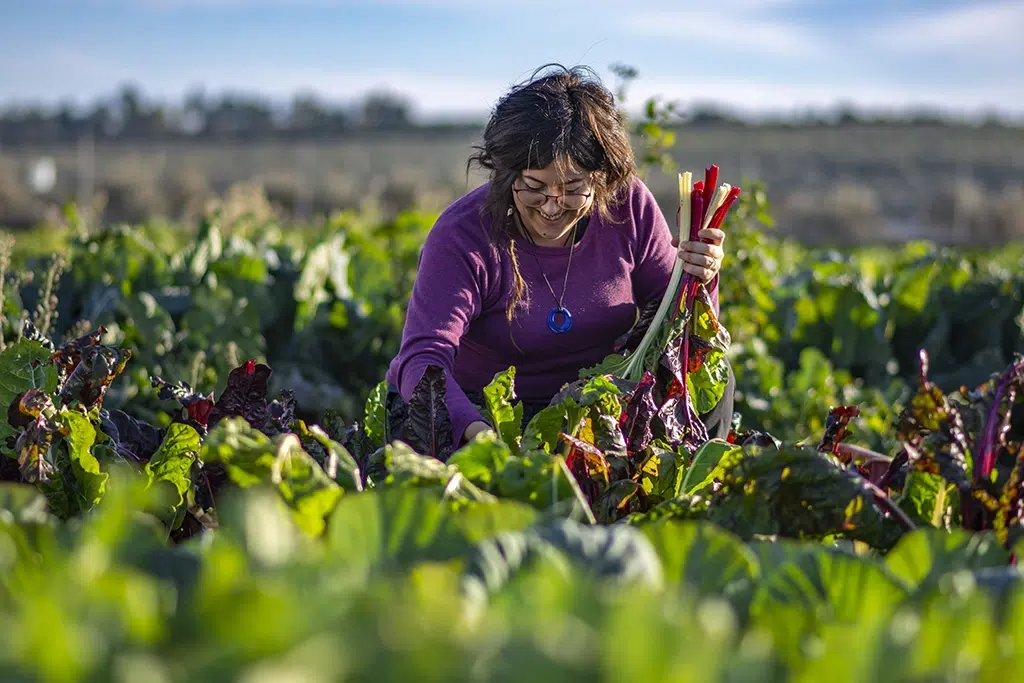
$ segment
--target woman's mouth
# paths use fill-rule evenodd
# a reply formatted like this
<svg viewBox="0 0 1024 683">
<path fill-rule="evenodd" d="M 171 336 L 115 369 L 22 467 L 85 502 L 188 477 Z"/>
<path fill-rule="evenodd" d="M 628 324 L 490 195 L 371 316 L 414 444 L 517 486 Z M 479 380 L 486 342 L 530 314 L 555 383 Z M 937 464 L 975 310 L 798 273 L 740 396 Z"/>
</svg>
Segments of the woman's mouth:
<svg viewBox="0 0 1024 683">
<path fill-rule="evenodd" d="M 559 222 L 565 215 L 564 211 L 558 213 L 554 215 L 549 215 L 539 210 L 537 212 L 540 217 L 546 222 L 552 224 Z"/>
</svg>

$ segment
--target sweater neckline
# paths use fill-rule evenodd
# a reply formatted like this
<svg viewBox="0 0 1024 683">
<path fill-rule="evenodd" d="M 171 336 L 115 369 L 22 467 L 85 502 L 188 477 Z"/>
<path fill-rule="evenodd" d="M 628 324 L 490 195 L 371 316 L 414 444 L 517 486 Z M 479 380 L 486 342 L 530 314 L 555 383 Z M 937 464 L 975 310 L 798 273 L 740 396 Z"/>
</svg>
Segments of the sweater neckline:
<svg viewBox="0 0 1024 683">
<path fill-rule="evenodd" d="M 536 255 L 540 258 L 554 258 L 565 257 L 574 248 L 573 244 L 562 246 L 542 246 L 536 245 L 525 239 L 517 239 L 516 244 L 517 248 Z M 583 235 L 575 244 L 575 250 L 578 251 L 585 247 L 600 224 L 600 220 L 595 212 L 591 212 L 579 220 L 587 220 L 586 228 Z"/>
</svg>

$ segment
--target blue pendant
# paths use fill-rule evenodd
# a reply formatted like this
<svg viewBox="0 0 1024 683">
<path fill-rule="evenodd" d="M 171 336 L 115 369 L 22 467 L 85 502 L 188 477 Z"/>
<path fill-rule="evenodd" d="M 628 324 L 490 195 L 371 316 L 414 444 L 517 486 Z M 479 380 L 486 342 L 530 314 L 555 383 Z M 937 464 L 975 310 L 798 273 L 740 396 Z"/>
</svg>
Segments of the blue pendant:
<svg viewBox="0 0 1024 683">
<path fill-rule="evenodd" d="M 557 306 L 550 311 L 548 318 L 548 326 L 554 333 L 563 333 L 568 331 L 572 325 L 572 318 L 570 313 L 567 309 Z M 560 313 L 562 314 L 564 319 L 561 325 L 556 324 L 556 315 Z"/>
</svg>

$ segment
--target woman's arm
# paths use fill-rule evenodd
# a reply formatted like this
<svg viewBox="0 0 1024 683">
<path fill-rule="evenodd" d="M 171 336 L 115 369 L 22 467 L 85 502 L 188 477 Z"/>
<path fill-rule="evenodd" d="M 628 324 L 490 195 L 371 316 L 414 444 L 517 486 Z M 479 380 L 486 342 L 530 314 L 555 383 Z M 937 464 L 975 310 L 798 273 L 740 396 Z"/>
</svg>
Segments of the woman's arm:
<svg viewBox="0 0 1024 683">
<path fill-rule="evenodd" d="M 467 427 L 484 419 L 453 377 L 454 361 L 460 340 L 471 322 L 481 311 L 483 261 L 471 246 L 460 240 L 457 231 L 439 223 L 428 234 L 419 258 L 418 269 L 407 311 L 400 349 L 389 371 L 404 400 L 408 401 L 427 366 L 434 365 L 444 368 L 446 379 L 446 401 L 452 424 L 455 446 L 466 436 Z"/>
</svg>

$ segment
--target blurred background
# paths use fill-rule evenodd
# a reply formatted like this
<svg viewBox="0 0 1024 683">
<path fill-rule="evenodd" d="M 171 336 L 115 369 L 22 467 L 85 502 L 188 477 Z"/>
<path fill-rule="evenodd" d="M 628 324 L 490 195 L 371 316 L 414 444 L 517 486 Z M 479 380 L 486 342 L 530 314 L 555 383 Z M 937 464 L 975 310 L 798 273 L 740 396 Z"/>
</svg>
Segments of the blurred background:
<svg viewBox="0 0 1024 683">
<path fill-rule="evenodd" d="M 725 180 L 763 179 L 780 233 L 808 244 L 865 244 L 922 238 L 945 244 L 968 242 L 994 244 L 1024 236 L 1024 2 L 1009 0 L 858 1 L 770 0 L 591 2 L 583 4 L 518 0 L 512 4 L 466 0 L 10 0 L 0 13 L 0 225 L 14 231 L 57 222 L 66 203 L 76 201 L 104 223 L 199 217 L 212 198 L 262 191 L 279 212 L 298 219 L 369 206 L 390 215 L 412 207 L 435 212 L 483 179 L 465 163 L 493 104 L 505 90 L 547 62 L 590 65 L 619 96 L 637 135 L 638 155 L 658 160 L 644 176 L 665 208 L 675 204 L 674 169 L 698 171 L 717 162 Z"/>
</svg>

